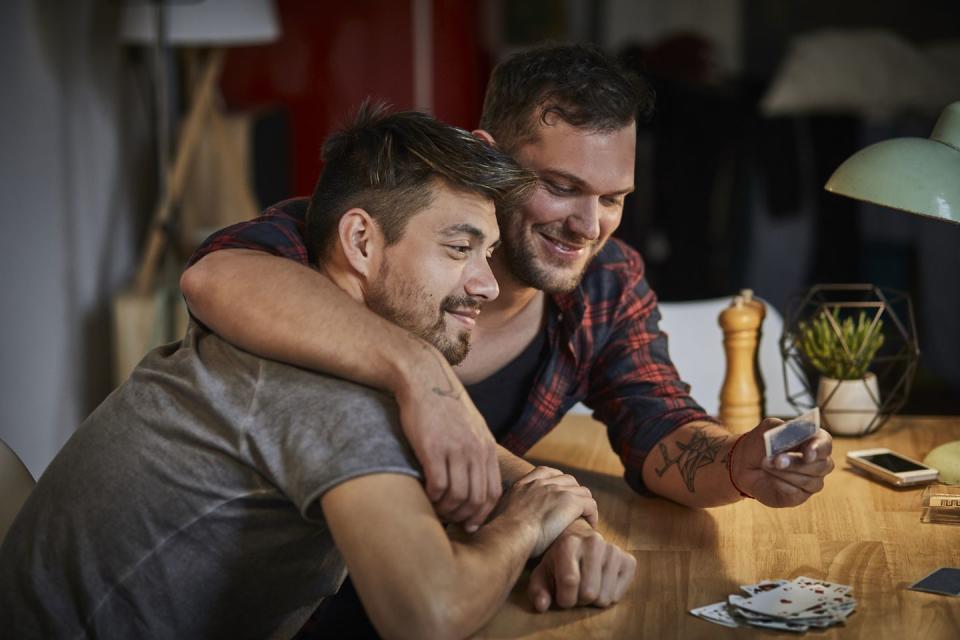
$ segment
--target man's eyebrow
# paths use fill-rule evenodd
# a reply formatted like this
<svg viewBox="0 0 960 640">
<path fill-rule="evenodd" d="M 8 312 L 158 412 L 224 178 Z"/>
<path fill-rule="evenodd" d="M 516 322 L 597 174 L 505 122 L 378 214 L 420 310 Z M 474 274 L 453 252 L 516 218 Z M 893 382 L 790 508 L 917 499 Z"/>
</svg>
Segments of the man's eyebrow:
<svg viewBox="0 0 960 640">
<path fill-rule="evenodd" d="M 440 235 L 447 236 L 453 236 L 462 233 L 466 233 L 476 238 L 478 241 L 483 242 L 486 237 L 482 230 L 472 224 L 466 223 L 458 223 L 460 224 L 451 225 L 440 230 Z"/>
<path fill-rule="evenodd" d="M 548 176 L 561 178 L 575 186 L 581 189 L 588 189 L 589 185 L 579 177 L 568 172 L 558 169 L 545 169 L 538 172 L 541 177 Z M 625 196 L 631 193 L 635 190 L 635 185 L 631 184 L 630 186 L 622 190 L 605 195 L 610 195 Z"/>
</svg>

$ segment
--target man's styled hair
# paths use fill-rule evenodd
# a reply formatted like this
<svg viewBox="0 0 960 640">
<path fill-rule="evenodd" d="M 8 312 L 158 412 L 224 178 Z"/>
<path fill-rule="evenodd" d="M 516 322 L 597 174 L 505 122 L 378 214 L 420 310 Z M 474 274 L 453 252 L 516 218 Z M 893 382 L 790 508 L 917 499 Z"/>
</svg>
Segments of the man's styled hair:
<svg viewBox="0 0 960 640">
<path fill-rule="evenodd" d="M 309 204 L 306 229 L 307 241 L 322 263 L 337 237 L 337 228 L 342 215 L 351 208 L 363 208 L 378 223 L 389 246 L 400 240 L 408 220 L 431 203 L 437 180 L 452 188 L 492 199 L 498 208 L 498 215 L 526 200 L 537 183 L 535 175 L 519 166 L 509 156 L 463 130 L 440 122 L 425 114 L 417 112 L 390 113 L 387 105 L 364 102 L 352 123 L 327 138 L 322 155 L 325 164 Z"/>
<path fill-rule="evenodd" d="M 492 134 L 500 147 L 511 152 L 534 137 L 538 122 L 548 123 L 553 116 L 573 126 L 601 132 L 615 131 L 629 125 L 634 121 L 645 121 L 652 113 L 655 93 L 648 83 L 594 46 L 582 45 L 552 45 L 518 53 L 498 65 L 493 71 L 487 87 L 480 126 Z"/>
</svg>

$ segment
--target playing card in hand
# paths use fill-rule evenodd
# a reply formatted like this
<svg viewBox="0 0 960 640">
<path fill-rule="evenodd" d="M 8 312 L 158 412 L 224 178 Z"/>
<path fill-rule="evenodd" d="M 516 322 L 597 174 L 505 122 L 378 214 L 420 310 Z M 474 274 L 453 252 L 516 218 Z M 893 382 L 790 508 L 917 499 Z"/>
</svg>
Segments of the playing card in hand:
<svg viewBox="0 0 960 640">
<path fill-rule="evenodd" d="M 819 408 L 815 408 L 783 424 L 768 430 L 763 434 L 767 458 L 793 449 L 814 436 L 819 428 L 820 424 Z"/>
</svg>

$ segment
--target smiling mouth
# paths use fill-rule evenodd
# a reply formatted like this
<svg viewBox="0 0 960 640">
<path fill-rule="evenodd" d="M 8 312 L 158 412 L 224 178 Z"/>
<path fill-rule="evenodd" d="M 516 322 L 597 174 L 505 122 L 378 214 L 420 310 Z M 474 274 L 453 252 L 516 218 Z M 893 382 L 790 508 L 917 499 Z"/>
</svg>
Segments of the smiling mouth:
<svg viewBox="0 0 960 640">
<path fill-rule="evenodd" d="M 544 239 L 546 245 L 556 254 L 566 259 L 577 258 L 583 255 L 589 245 L 583 244 L 576 244 L 563 241 L 543 233 L 539 231 L 539 235 Z"/>
<path fill-rule="evenodd" d="M 476 320 L 480 313 L 480 307 L 476 307 L 474 308 L 443 309 L 445 313 L 451 316 L 458 321 L 469 327 L 475 326 Z"/>
</svg>

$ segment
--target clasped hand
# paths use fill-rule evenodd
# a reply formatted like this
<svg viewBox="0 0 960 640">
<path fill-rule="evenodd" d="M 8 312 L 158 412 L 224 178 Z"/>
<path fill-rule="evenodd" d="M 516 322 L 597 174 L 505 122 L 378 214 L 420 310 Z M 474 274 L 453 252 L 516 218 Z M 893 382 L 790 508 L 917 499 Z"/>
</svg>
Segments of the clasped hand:
<svg viewBox="0 0 960 640">
<path fill-rule="evenodd" d="M 533 551 L 534 556 L 543 553 L 539 563 L 531 573 L 527 592 L 534 609 L 539 612 L 547 611 L 553 603 L 562 608 L 590 605 L 600 607 L 608 607 L 620 601 L 634 578 L 636 567 L 635 557 L 607 541 L 595 529 L 597 522 L 596 506 L 588 489 L 579 485 L 575 478 L 550 467 L 538 467 L 515 483 L 504 498 L 504 502 L 518 498 L 526 503 L 527 517 L 536 514 L 543 532 L 543 539 Z M 573 511 L 567 510 L 566 519 L 559 518 L 535 507 L 528 496 L 518 496 L 517 492 L 531 489 L 537 485 L 549 487 L 579 498 Z M 586 506 L 580 514 L 575 509 Z"/>
</svg>

